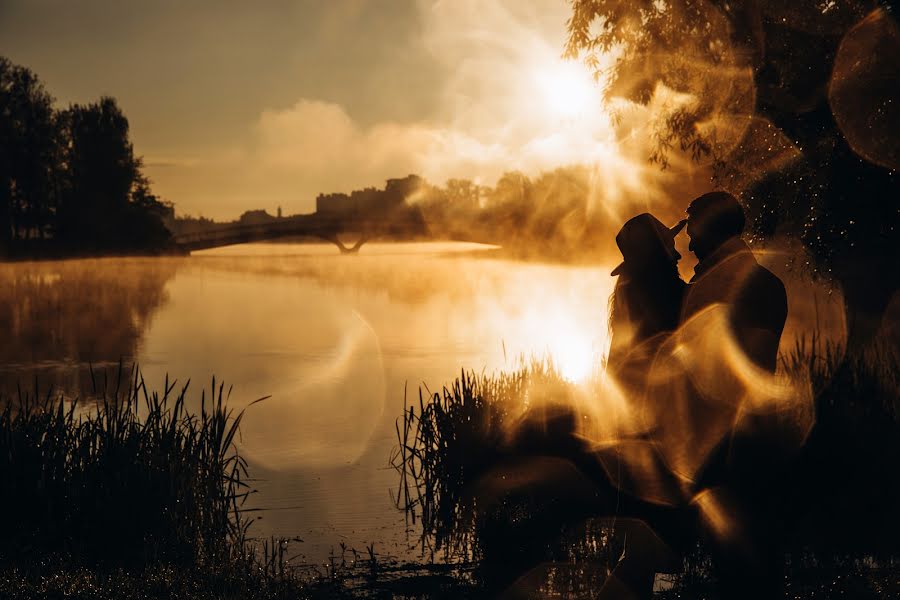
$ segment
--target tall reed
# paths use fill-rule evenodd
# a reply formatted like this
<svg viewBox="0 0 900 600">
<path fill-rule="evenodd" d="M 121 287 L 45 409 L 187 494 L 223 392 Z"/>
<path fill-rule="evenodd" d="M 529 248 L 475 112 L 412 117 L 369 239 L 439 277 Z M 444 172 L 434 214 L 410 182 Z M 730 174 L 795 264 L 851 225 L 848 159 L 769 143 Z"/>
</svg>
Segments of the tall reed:
<svg viewBox="0 0 900 600">
<path fill-rule="evenodd" d="M 900 553 L 900 479 L 894 475 L 900 459 L 900 366 L 897 349 L 880 345 L 863 354 L 846 357 L 843 348 L 812 338 L 803 340 L 780 358 L 783 375 L 810 385 L 815 403 L 815 425 L 791 468 L 790 489 L 778 491 L 792 502 L 784 531 L 787 552 L 810 552 L 820 560 L 847 552 L 859 557 L 880 556 L 880 564 L 892 563 Z M 438 393 L 419 391 L 418 403 L 406 406 L 402 417 L 397 419 L 397 447 L 391 460 L 400 477 L 396 502 L 415 522 L 424 552 L 443 552 L 445 558 L 482 559 L 484 507 L 479 507 L 471 485 L 508 457 L 505 436 L 515 424 L 516 407 L 528 406 L 535 389 L 551 390 L 563 398 L 570 387 L 547 361 L 534 361 L 514 371 L 489 375 L 465 372 Z M 685 571 L 671 578 L 681 590 L 703 584 L 708 574 L 708 558 L 701 553 L 685 558 Z M 502 508 L 510 525 L 502 530 L 511 546 L 515 531 L 525 529 L 534 515 L 523 514 L 516 505 L 507 504 Z M 704 565 L 702 576 L 688 562 Z"/>
<path fill-rule="evenodd" d="M 471 559 L 478 555 L 477 539 L 473 536 L 476 516 L 475 501 L 469 489 L 486 471 L 494 467 L 504 454 L 503 441 L 515 416 L 520 414 L 524 407 L 539 400 L 535 395 L 556 392 L 564 394 L 571 385 L 564 380 L 550 360 L 523 361 L 514 371 L 490 374 L 462 371 L 459 377 L 439 392 L 426 394 L 420 387 L 418 403 L 406 406 L 403 415 L 395 424 L 398 443 L 390 461 L 400 476 L 400 483 L 395 501 L 420 528 L 422 550 L 429 554 L 442 553 L 446 558 Z"/>
<path fill-rule="evenodd" d="M 161 393 L 150 392 L 136 367 L 123 377 L 121 370 L 113 386 L 104 386 L 91 402 L 68 401 L 59 396 L 20 391 L 17 397 L 1 399 L 0 424 L 0 513 L 6 517 L 4 536 L 0 537 L 0 564 L 26 565 L 55 556 L 69 565 L 140 568 L 159 563 L 185 567 L 208 567 L 227 564 L 247 552 L 245 542 L 249 521 L 243 517 L 241 507 L 249 492 L 246 461 L 239 454 L 234 443 L 244 411 L 235 413 L 225 405 L 230 391 L 213 379 L 208 395 L 204 390 L 198 415 L 185 408 L 189 382 L 179 388 L 167 378 Z"/>
</svg>

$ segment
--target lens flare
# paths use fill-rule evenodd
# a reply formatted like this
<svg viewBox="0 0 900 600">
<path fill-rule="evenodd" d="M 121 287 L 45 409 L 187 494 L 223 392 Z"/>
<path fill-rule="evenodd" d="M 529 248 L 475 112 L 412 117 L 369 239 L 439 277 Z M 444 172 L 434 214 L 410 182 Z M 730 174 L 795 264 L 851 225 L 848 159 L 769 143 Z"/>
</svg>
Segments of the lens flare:
<svg viewBox="0 0 900 600">
<path fill-rule="evenodd" d="M 543 99 L 545 108 L 548 114 L 553 117 L 572 118 L 601 110 L 601 89 L 594 81 L 589 72 L 582 64 L 569 61 L 557 60 L 536 70 L 534 74 L 534 82 L 538 89 L 538 97 Z"/>
<path fill-rule="evenodd" d="M 592 346 L 591 337 L 583 332 L 569 331 L 563 332 L 551 341 L 550 354 L 554 364 L 559 370 L 561 375 L 567 380 L 573 383 L 583 383 L 591 373 L 596 363 L 596 354 Z"/>
</svg>

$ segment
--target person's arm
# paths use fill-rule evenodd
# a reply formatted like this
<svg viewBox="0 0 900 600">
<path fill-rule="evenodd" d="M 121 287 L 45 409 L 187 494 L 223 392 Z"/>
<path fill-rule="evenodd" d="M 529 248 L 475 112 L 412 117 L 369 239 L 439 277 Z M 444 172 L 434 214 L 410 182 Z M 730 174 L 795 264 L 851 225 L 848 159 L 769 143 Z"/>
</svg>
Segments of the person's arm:
<svg viewBox="0 0 900 600">
<path fill-rule="evenodd" d="M 760 269 L 747 284 L 736 304 L 733 322 L 737 342 L 751 361 L 758 366 L 772 373 L 776 371 L 778 350 L 787 315 L 787 298 L 784 286 L 778 278 L 766 270 Z"/>
</svg>

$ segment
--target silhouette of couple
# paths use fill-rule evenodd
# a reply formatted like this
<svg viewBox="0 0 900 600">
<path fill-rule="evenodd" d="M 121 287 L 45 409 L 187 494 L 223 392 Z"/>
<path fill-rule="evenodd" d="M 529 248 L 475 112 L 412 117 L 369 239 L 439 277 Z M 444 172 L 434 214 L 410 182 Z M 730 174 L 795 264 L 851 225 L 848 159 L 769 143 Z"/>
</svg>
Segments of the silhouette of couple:
<svg viewBox="0 0 900 600">
<path fill-rule="evenodd" d="M 560 527 L 578 526 L 593 520 L 608 521 L 619 535 L 625 534 L 626 550 L 599 592 L 598 598 L 651 598 L 655 572 L 681 572 L 681 558 L 703 540 L 712 557 L 722 597 L 763 599 L 778 596 L 780 559 L 777 549 L 779 498 L 776 473 L 784 461 L 765 426 L 759 427 L 754 412 L 775 389 L 776 354 L 787 315 L 786 291 L 779 278 L 760 265 L 741 237 L 745 224 L 744 211 L 733 195 L 715 191 L 694 199 L 687 208 L 687 219 L 670 228 L 646 212 L 627 221 L 615 238 L 625 260 L 611 272 L 618 277 L 610 303 L 611 345 L 606 369 L 627 409 L 623 419 L 603 411 L 597 416 L 603 426 L 614 425 L 597 435 L 582 427 L 585 417 L 565 402 L 527 410 L 512 429 L 497 464 L 478 479 L 473 489 L 484 514 L 505 514 L 520 502 L 536 507 L 529 520 L 518 520 L 522 549 L 511 551 L 513 529 L 483 527 L 484 567 L 507 597 L 516 597 L 541 565 L 542 551 Z M 680 280 L 674 239 L 685 226 L 698 263 L 689 283 Z"/>
<path fill-rule="evenodd" d="M 748 406 L 765 399 L 775 374 L 778 348 L 787 315 L 787 298 L 783 282 L 759 264 L 742 237 L 746 219 L 740 203 L 728 192 L 717 191 L 698 196 L 687 208 L 687 218 L 670 229 L 648 212 L 628 220 L 615 238 L 624 260 L 612 273 L 618 278 L 610 304 L 611 345 L 607 370 L 637 415 L 639 435 L 619 442 L 596 453 L 613 485 L 638 500 L 634 523 L 623 527 L 633 546 L 607 583 L 606 597 L 650 597 L 654 572 L 666 570 L 661 554 L 677 557 L 701 536 L 712 554 L 723 598 L 765 598 L 778 594 L 780 561 L 777 550 L 777 495 L 773 487 L 780 458 L 762 430 L 754 429 Z M 698 262 L 688 284 L 679 277 L 674 239 L 685 227 Z M 653 513 L 653 505 L 666 506 L 672 510 Z"/>
<path fill-rule="evenodd" d="M 615 238 L 624 260 L 611 274 L 619 277 L 611 303 L 610 321 L 612 337 L 608 365 L 614 372 L 628 366 L 636 348 L 648 343 L 661 343 L 665 336 L 706 308 L 717 304 L 726 309 L 728 322 L 735 340 L 749 359 L 759 367 L 773 373 L 775 369 L 778 346 L 787 315 L 787 301 L 784 286 L 777 277 L 758 263 L 747 245 L 741 238 L 745 225 L 744 212 L 737 200 L 726 192 L 711 192 L 696 198 L 687 208 L 688 218 L 669 229 L 648 212 L 628 220 Z M 690 247 L 699 262 L 689 284 L 682 282 L 676 265 L 681 257 L 675 248 L 674 239 L 686 224 Z"/>
</svg>

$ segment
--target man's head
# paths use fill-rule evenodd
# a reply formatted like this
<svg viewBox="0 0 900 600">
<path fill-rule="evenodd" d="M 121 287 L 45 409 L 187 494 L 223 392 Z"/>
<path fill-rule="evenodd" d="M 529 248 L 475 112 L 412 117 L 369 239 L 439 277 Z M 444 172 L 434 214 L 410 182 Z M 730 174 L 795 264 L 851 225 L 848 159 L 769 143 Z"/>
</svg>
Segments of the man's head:
<svg viewBox="0 0 900 600">
<path fill-rule="evenodd" d="M 745 217 L 743 209 L 734 196 L 725 191 L 717 191 L 704 194 L 693 200 L 687 208 L 688 219 L 687 232 L 690 238 L 689 248 L 701 261 L 726 241 L 742 234 L 745 224 Z"/>
</svg>

